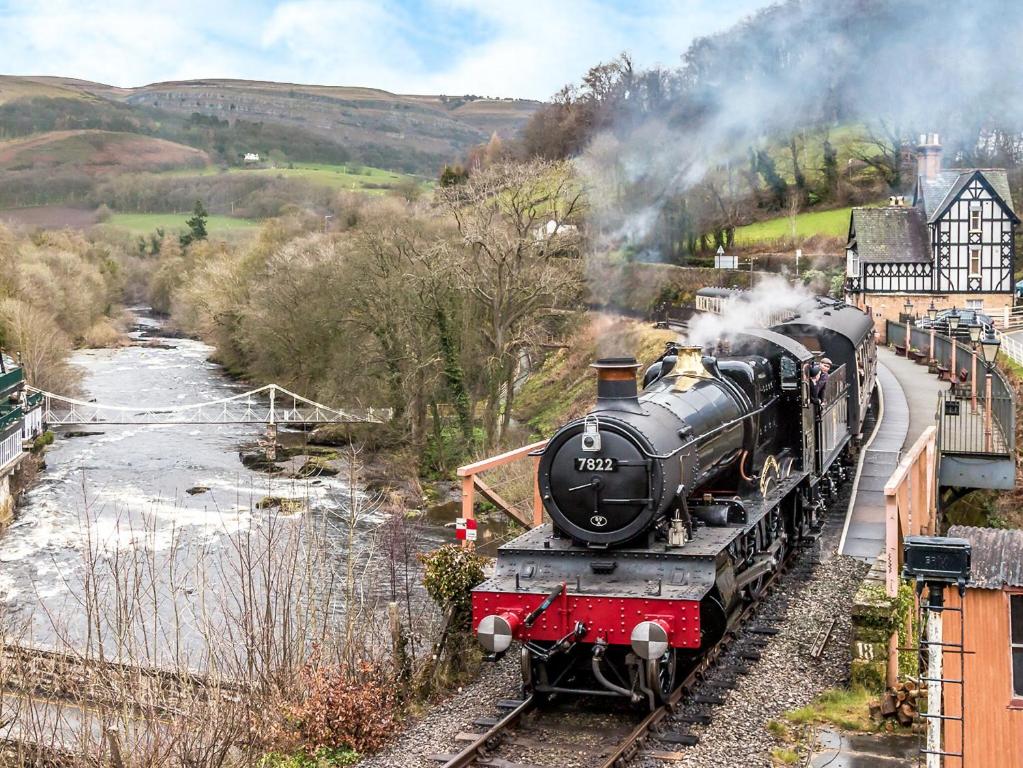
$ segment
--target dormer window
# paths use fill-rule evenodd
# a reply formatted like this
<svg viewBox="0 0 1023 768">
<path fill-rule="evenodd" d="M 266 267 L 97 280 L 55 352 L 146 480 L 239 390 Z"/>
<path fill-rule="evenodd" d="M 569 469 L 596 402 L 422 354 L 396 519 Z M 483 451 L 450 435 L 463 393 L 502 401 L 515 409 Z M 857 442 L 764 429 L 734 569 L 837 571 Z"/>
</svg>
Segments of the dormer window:
<svg viewBox="0 0 1023 768">
<path fill-rule="evenodd" d="M 860 272 L 860 268 L 858 252 L 852 249 L 847 249 L 847 276 L 852 277 L 858 277 Z"/>
<path fill-rule="evenodd" d="M 971 203 L 969 214 L 969 229 L 970 233 L 981 233 L 982 229 L 982 211 L 979 203 Z"/>
</svg>

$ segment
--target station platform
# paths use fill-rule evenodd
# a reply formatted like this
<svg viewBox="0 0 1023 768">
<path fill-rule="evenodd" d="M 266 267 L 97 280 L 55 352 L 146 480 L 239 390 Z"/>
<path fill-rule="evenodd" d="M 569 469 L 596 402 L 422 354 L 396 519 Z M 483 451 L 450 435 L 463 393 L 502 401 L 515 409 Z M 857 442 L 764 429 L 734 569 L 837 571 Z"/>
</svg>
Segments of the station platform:
<svg viewBox="0 0 1023 768">
<path fill-rule="evenodd" d="M 841 554 L 872 562 L 885 547 L 885 507 L 884 486 L 898 465 L 903 450 L 913 445 L 925 429 L 935 424 L 938 393 L 949 386 L 909 359 L 897 356 L 887 348 L 879 347 L 877 380 L 880 391 L 879 417 L 874 431 L 861 454 L 839 549 Z"/>
</svg>

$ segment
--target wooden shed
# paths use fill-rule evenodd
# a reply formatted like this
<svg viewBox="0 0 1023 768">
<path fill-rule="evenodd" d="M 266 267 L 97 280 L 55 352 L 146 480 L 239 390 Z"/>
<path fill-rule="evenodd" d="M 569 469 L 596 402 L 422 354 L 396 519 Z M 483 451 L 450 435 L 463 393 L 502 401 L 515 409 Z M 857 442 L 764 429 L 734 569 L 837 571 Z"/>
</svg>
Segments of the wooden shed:
<svg viewBox="0 0 1023 768">
<path fill-rule="evenodd" d="M 962 695 L 954 682 L 944 684 L 944 712 L 951 718 L 965 717 L 945 721 L 944 750 L 955 753 L 962 749 L 963 759 L 947 757 L 944 764 L 947 768 L 994 766 L 1001 768 L 1023 768 L 1023 530 L 1011 530 L 953 526 L 947 535 L 969 540 L 972 549 L 971 578 L 962 602 L 955 588 L 947 590 L 947 605 L 962 608 L 962 615 L 952 610 L 944 614 L 943 632 L 946 642 L 960 638 L 960 619 L 964 624 L 963 644 L 966 654 L 946 653 L 943 679 L 964 681 Z"/>
</svg>

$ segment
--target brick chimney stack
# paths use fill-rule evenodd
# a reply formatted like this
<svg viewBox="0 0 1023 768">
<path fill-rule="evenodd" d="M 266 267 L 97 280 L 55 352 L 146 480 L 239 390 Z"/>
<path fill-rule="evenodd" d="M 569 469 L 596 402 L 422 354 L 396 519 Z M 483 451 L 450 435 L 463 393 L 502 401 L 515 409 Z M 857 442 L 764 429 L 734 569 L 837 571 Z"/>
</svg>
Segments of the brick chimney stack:
<svg viewBox="0 0 1023 768">
<path fill-rule="evenodd" d="M 931 180 L 935 178 L 941 169 L 942 155 L 942 148 L 938 133 L 922 134 L 917 148 L 918 176 Z"/>
</svg>

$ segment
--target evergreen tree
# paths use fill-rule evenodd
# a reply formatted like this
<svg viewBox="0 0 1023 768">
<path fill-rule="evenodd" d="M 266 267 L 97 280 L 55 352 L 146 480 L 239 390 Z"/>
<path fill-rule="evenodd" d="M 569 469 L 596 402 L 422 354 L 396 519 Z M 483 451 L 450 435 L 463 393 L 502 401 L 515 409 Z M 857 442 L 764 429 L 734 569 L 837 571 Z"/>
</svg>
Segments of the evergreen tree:
<svg viewBox="0 0 1023 768">
<path fill-rule="evenodd" d="M 208 214 L 201 200 L 197 199 L 194 206 L 192 217 L 186 221 L 189 231 L 181 236 L 180 241 L 183 247 L 187 246 L 196 241 L 202 240 L 206 239 L 208 234 L 206 225 Z"/>
<path fill-rule="evenodd" d="M 839 181 L 838 158 L 838 153 L 826 136 L 823 143 L 823 171 L 826 189 L 826 196 L 829 198 L 834 198 L 837 190 Z"/>
</svg>

